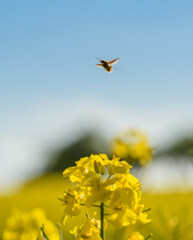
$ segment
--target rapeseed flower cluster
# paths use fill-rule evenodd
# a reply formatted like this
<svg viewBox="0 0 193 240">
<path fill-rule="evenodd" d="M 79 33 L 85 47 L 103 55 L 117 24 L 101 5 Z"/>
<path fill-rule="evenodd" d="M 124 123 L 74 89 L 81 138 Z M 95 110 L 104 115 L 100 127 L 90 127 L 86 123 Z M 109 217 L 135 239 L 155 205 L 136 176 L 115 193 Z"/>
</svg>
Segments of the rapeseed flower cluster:
<svg viewBox="0 0 193 240">
<path fill-rule="evenodd" d="M 68 168 L 62 173 L 64 178 L 69 178 L 72 183 L 74 183 L 74 187 L 65 192 L 63 198 L 61 199 L 64 206 L 64 225 L 69 217 L 74 217 L 80 214 L 82 204 L 88 207 L 95 206 L 100 208 L 100 224 L 99 225 L 93 223 L 94 221 L 97 222 L 97 220 L 93 218 L 88 218 L 86 222 L 75 235 L 75 240 L 82 240 L 87 237 L 90 240 L 99 240 L 100 238 L 104 239 L 104 219 L 107 214 L 107 221 L 113 223 L 118 228 L 128 227 L 137 223 L 148 223 L 152 220 L 148 219 L 146 212 L 144 212 L 144 205 L 140 204 L 141 198 L 141 185 L 137 178 L 134 177 L 130 172 L 131 166 L 125 161 L 121 161 L 119 157 L 114 156 L 111 161 L 106 154 L 101 154 L 97 155 L 92 155 L 89 157 L 85 157 L 76 162 L 76 166 Z M 136 239 L 143 240 L 142 236 L 137 233 L 129 238 L 133 240 Z M 100 225 L 100 232 L 99 230 L 99 226 Z"/>
<path fill-rule="evenodd" d="M 77 227 L 75 227 L 74 232 L 70 232 L 73 234 L 75 234 L 75 240 L 85 240 L 83 239 L 92 240 L 101 240 L 100 233 L 100 221 L 97 220 L 93 217 L 95 216 L 91 217 L 87 216 L 87 219 L 81 227 L 77 230 Z M 96 211 L 95 213 L 93 215 L 96 215 Z"/>
<path fill-rule="evenodd" d="M 14 210 L 12 216 L 10 216 L 7 220 L 6 227 L 3 233 L 2 240 L 43 240 L 45 239 L 40 230 L 40 228 L 43 224 L 45 227 L 45 231 L 51 240 L 60 240 L 59 235 L 57 227 L 49 220 L 46 217 L 45 212 L 41 209 L 37 208 L 35 209 L 34 209 L 30 212 L 22 212 L 18 210 Z"/>
<path fill-rule="evenodd" d="M 150 162 L 152 159 L 153 152 L 153 148 L 151 147 L 147 137 L 146 134 L 141 131 L 132 129 L 127 131 L 120 135 L 114 138 L 112 142 L 112 154 L 118 156 L 122 159 L 126 160 L 128 163 L 133 164 L 139 164 L 143 166 Z"/>
</svg>

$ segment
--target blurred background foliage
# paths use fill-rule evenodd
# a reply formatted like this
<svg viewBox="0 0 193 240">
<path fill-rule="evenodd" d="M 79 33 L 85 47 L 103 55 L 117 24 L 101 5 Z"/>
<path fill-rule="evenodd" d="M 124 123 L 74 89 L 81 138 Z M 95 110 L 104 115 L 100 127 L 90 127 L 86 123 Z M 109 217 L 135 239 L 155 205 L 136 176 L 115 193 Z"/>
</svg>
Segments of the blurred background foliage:
<svg viewBox="0 0 193 240">
<path fill-rule="evenodd" d="M 164 157 L 171 156 L 176 161 L 182 161 L 182 159 L 187 160 L 192 160 L 193 152 L 193 135 L 188 136 L 184 136 L 184 135 L 176 139 L 168 146 L 169 145 L 165 146 L 166 147 L 161 150 L 158 150 L 157 153 L 157 157 Z"/>
<path fill-rule="evenodd" d="M 174 162 L 177 164 L 184 161 L 192 161 L 193 155 L 193 136 L 186 136 L 182 135 L 174 140 L 170 145 L 167 144 L 166 146 L 161 148 L 158 146 L 151 146 L 147 137 L 146 134 L 138 130 L 130 129 L 123 134 L 117 135 L 110 141 L 93 131 L 83 134 L 77 139 L 73 141 L 67 145 L 64 144 L 50 152 L 47 161 L 47 165 L 45 166 L 44 173 L 53 172 L 60 172 L 64 171 L 67 167 L 74 166 L 76 161 L 85 156 L 89 156 L 90 154 L 105 153 L 110 157 L 114 154 L 118 156 L 122 159 L 126 160 L 136 168 L 140 168 L 151 162 L 153 157 L 153 161 L 165 161 L 165 160 Z"/>
</svg>

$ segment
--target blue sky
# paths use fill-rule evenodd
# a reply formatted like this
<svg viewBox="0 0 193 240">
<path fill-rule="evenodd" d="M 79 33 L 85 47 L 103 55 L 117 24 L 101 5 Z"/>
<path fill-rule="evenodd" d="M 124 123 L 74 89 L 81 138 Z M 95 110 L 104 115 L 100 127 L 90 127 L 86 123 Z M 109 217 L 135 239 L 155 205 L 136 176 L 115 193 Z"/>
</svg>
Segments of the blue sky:
<svg viewBox="0 0 193 240">
<path fill-rule="evenodd" d="M 37 160 L 43 151 L 40 145 L 46 147 L 54 144 L 54 140 L 65 134 L 69 136 L 75 134 L 82 128 L 86 129 L 89 124 L 99 125 L 108 130 L 109 134 L 119 129 L 134 126 L 145 128 L 152 137 L 168 133 L 168 129 L 173 128 L 173 132 L 180 127 L 189 126 L 193 119 L 193 30 L 193 1 L 155 1 L 151 0 L 141 1 L 58 1 L 23 1 L 0 1 L 0 103 L 1 125 L 0 150 L 1 148 L 4 169 L 8 169 L 12 166 L 25 170 L 27 165 L 32 168 L 34 155 Z M 109 74 L 94 65 L 98 62 L 95 56 L 108 60 L 120 57 L 120 62 L 115 66 L 122 70 Z M 17 155 L 17 160 L 12 159 Z"/>
<path fill-rule="evenodd" d="M 115 102 L 126 102 L 137 105 L 150 104 L 168 104 L 168 99 L 173 105 L 179 99 L 187 103 L 192 101 L 193 75 L 192 67 L 193 63 L 193 33 L 192 29 L 193 21 L 192 11 L 193 5 L 192 1 L 85 1 L 34 1 L 30 2 L 22 1 L 0 1 L 0 27 L 1 31 L 0 46 L 0 59 L 1 99 L 9 104 L 20 104 L 49 96 L 54 97 L 78 98 L 86 95 L 93 98 L 103 98 Z M 109 60 L 120 56 L 121 60 L 117 66 L 123 70 L 108 74 L 100 69 L 95 68 L 96 61 L 95 56 Z M 115 100 L 114 95 L 120 95 Z"/>
</svg>

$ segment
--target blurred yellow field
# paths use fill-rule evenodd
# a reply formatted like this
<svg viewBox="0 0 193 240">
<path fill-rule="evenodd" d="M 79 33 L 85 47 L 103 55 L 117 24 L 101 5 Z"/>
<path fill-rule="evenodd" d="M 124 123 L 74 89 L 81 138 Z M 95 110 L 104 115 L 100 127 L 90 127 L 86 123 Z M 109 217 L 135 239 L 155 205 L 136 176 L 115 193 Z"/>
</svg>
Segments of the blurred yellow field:
<svg viewBox="0 0 193 240">
<path fill-rule="evenodd" d="M 192 217 L 193 213 L 193 208 L 192 204 L 193 200 L 193 193 L 178 193 L 154 195 L 152 194 L 144 193 L 142 200 L 146 207 L 152 209 L 148 212 L 150 216 L 154 221 L 144 226 L 139 230 L 146 234 L 153 233 L 153 239 L 164 240 L 175 239 L 173 240 L 184 239 L 189 240 L 193 239 L 193 221 Z M 1 197 L 0 200 L 1 211 L 0 222 L 0 228 L 2 233 L 7 217 L 10 215 L 13 208 L 17 208 L 21 210 L 28 211 L 36 207 L 39 207 L 44 209 L 49 219 L 56 223 L 61 222 L 63 211 L 63 207 L 61 203 L 57 198 L 62 196 L 65 190 L 69 186 L 69 182 L 65 181 L 62 177 L 62 175 L 53 174 L 51 175 L 47 175 L 35 180 L 30 181 L 19 191 L 13 195 Z M 121 233 L 117 231 L 116 233 L 109 231 L 112 238 L 116 239 L 116 235 Z M 71 222 L 67 227 L 72 229 L 75 222 Z M 67 238 L 71 238 L 69 234 Z"/>
</svg>

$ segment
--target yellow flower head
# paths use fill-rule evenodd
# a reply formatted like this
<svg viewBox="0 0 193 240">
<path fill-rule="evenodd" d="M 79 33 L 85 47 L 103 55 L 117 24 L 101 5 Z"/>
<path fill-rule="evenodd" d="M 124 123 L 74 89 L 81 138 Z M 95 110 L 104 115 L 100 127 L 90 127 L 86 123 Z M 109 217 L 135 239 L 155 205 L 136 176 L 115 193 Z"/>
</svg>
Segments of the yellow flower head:
<svg viewBox="0 0 193 240">
<path fill-rule="evenodd" d="M 104 154 L 100 154 L 98 155 L 92 155 L 89 157 L 85 157 L 76 162 L 76 166 L 66 169 L 63 173 L 63 177 L 70 177 L 70 180 L 76 185 L 75 188 L 68 190 L 64 195 L 62 201 L 65 207 L 64 212 L 64 224 L 68 217 L 69 216 L 75 216 L 79 214 L 81 210 L 80 206 L 83 205 L 90 207 L 98 204 L 98 206 L 102 203 L 107 206 L 108 204 L 108 220 L 115 224 L 119 228 L 128 226 L 137 222 L 147 223 L 148 222 L 146 213 L 143 213 L 139 203 L 141 199 L 141 185 L 138 180 L 130 172 L 131 166 L 125 161 L 121 161 L 119 157 L 113 156 L 112 161 Z"/>
<path fill-rule="evenodd" d="M 69 177 L 71 181 L 77 184 L 76 190 L 71 193 L 65 194 L 63 201 L 66 206 L 71 206 L 72 209 L 71 214 L 75 209 L 79 208 L 77 204 L 80 204 L 80 200 L 87 205 L 90 206 L 97 202 L 105 202 L 109 200 L 110 196 L 113 191 L 113 187 L 116 188 L 116 183 L 128 177 L 129 172 L 131 167 L 128 163 L 124 161 L 120 161 L 120 159 L 114 156 L 112 160 L 108 159 L 107 154 L 101 154 L 97 155 L 92 155 L 89 157 L 85 157 L 76 162 L 76 166 L 66 169 L 63 173 L 64 178 Z M 78 196 L 81 188 L 83 199 L 80 199 Z M 70 215 L 70 213 L 66 214 Z"/>
<path fill-rule="evenodd" d="M 148 219 L 148 216 L 146 212 L 144 212 L 144 205 L 142 204 L 137 204 L 139 205 L 135 206 L 135 210 L 134 210 L 137 216 L 137 218 L 139 221 L 140 222 L 144 224 L 148 223 L 152 221 L 151 219 Z"/>
<path fill-rule="evenodd" d="M 59 240 L 59 235 L 57 227 L 49 220 L 47 219 L 45 214 L 43 210 L 38 208 L 37 208 L 29 212 L 23 212 L 16 210 L 14 210 L 12 216 L 10 216 L 7 220 L 7 222 L 6 227 L 3 234 L 3 240 L 36 240 L 40 232 L 40 228 L 43 224 L 46 233 L 48 237 L 52 240 Z"/>
<path fill-rule="evenodd" d="M 80 202 L 82 197 L 83 199 L 83 193 L 77 188 L 73 189 L 69 189 L 66 193 L 65 191 L 64 196 L 62 200 L 62 201 L 65 206 L 65 211 L 64 209 L 65 214 L 69 215 L 70 216 L 75 216 L 79 214 L 80 212 Z"/>
<path fill-rule="evenodd" d="M 115 138 L 112 143 L 112 153 L 121 158 L 126 160 L 130 163 L 133 164 L 138 163 L 142 165 L 143 166 L 150 162 L 152 158 L 153 150 L 149 143 L 147 136 L 142 132 L 137 130 L 131 130 L 127 131 L 123 134 Z"/>
<path fill-rule="evenodd" d="M 75 240 L 85 240 L 83 239 L 92 240 L 101 240 L 100 233 L 100 222 L 93 217 L 88 217 L 88 218 L 85 222 L 79 229 L 75 234 Z"/>
<path fill-rule="evenodd" d="M 135 224 L 137 220 L 136 215 L 132 210 L 128 208 L 124 208 L 124 205 L 123 207 L 117 208 L 113 210 L 111 214 L 109 214 L 108 219 L 111 222 L 118 228 L 126 227 L 130 225 Z"/>
</svg>

